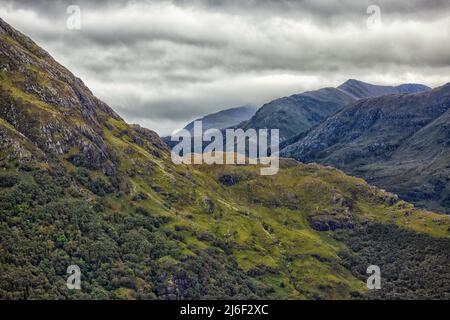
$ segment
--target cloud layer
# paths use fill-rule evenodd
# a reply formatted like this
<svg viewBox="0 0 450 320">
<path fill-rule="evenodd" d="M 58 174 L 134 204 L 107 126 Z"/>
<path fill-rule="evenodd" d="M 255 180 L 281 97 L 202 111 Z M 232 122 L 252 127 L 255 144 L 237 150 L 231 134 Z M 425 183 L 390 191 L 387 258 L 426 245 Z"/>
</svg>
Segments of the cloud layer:
<svg viewBox="0 0 450 320">
<path fill-rule="evenodd" d="M 262 0 L 132 1 L 119 3 L 111 1 L 0 1 L 0 16 L 15 27 L 29 35 L 52 54 L 55 58 L 84 80 L 94 93 L 106 102 L 127 120 L 156 130 L 161 134 L 168 134 L 195 117 L 229 107 L 251 103 L 260 104 L 277 97 L 326 86 L 336 86 L 350 77 L 381 84 L 397 84 L 405 82 L 419 82 L 435 87 L 450 81 L 450 1 L 401 0 L 376 2 L 381 11 L 381 22 L 377 28 L 369 28 L 366 23 L 369 16 L 366 11 L 371 1 L 336 1 L 314 0 L 296 1 Z M 66 26 L 68 5 L 77 4 L 81 10 L 81 30 L 69 30 Z"/>
</svg>

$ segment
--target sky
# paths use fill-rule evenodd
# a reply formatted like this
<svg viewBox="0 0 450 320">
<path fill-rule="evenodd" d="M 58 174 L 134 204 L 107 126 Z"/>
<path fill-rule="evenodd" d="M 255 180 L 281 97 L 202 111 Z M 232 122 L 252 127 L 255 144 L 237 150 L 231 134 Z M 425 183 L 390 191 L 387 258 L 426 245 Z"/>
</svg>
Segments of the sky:
<svg viewBox="0 0 450 320">
<path fill-rule="evenodd" d="M 397 85 L 408 82 L 422 83 L 434 87 L 450 82 L 450 0 L 339 0 L 196 0 L 152 1 L 23 0 L 0 0 L 0 17 L 17 29 L 28 35 L 62 64 L 83 80 L 95 95 L 107 103 L 129 123 L 136 123 L 156 131 L 161 135 L 167 135 L 199 116 L 227 108 L 248 104 L 261 105 L 275 98 L 329 86 L 335 87 L 351 78 L 377 84 Z"/>
</svg>

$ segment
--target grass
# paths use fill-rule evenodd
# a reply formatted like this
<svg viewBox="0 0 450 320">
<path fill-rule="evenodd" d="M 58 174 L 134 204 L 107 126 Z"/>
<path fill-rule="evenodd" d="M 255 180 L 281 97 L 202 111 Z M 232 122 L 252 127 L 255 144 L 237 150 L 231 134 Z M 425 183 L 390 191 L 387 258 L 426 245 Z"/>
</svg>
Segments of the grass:
<svg viewBox="0 0 450 320">
<path fill-rule="evenodd" d="M 57 111 L 55 110 L 55 106 L 51 106 L 48 104 L 40 100 L 32 94 L 27 93 L 20 89 L 13 83 L 14 81 L 21 82 L 25 82 L 26 80 L 23 76 L 18 74 L 5 71 L 0 71 L 0 85 L 3 90 L 9 91 L 11 96 L 15 99 L 19 99 L 32 105 L 35 106 L 41 110 L 53 115 L 58 115 Z M 29 108 L 28 111 L 31 112 L 35 112 L 34 108 Z"/>
</svg>

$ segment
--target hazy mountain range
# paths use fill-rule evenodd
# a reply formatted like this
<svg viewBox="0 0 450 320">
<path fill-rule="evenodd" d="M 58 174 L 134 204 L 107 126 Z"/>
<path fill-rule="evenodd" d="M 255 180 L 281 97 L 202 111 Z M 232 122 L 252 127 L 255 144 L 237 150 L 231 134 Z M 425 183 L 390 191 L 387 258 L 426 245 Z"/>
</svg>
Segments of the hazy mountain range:
<svg viewBox="0 0 450 320">
<path fill-rule="evenodd" d="M 247 120 L 251 118 L 257 111 L 258 107 L 253 105 L 246 105 L 238 107 L 226 109 L 215 113 L 209 114 L 203 117 L 197 119 L 191 122 L 183 128 L 193 133 L 194 121 L 201 121 L 202 123 L 203 131 L 213 128 L 218 129 L 223 129 L 236 126 L 242 122 Z"/>
</svg>

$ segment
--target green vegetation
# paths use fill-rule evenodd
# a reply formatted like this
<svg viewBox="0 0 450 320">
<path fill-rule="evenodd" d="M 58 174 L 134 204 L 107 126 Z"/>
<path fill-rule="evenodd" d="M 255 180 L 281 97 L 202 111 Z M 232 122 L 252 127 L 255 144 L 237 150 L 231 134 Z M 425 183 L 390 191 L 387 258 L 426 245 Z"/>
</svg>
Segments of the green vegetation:
<svg viewBox="0 0 450 320">
<path fill-rule="evenodd" d="M 383 270 L 395 269 L 401 274 L 402 267 L 400 259 L 378 260 L 385 254 L 372 255 L 372 249 L 390 243 L 394 250 L 402 239 L 397 238 L 405 232 L 414 239 L 408 239 L 410 255 L 430 242 L 438 244 L 437 249 L 428 253 L 427 264 L 437 259 L 448 259 L 448 251 L 443 250 L 448 244 L 448 217 L 420 211 L 398 201 L 392 202 L 391 195 L 370 187 L 361 180 L 348 177 L 336 170 L 304 165 L 287 161 L 278 176 L 264 178 L 252 173 L 258 170 L 253 167 L 173 167 L 168 161 L 164 172 L 161 168 L 153 170 L 151 176 L 121 177 L 121 183 L 114 188 L 100 173 L 80 167 L 68 175 L 58 163 L 45 169 L 31 162 L 27 171 L 3 163 L 1 202 L 1 262 L 3 273 L 0 279 L 0 295 L 4 298 L 128 299 L 185 298 L 233 298 L 316 299 L 365 297 L 364 274 L 356 272 L 379 260 Z M 317 231 L 309 218 L 326 213 L 329 222 L 346 213 L 346 209 L 352 216 L 353 229 L 337 229 L 333 231 Z M 390 233 L 380 243 L 375 240 L 359 245 L 368 252 L 353 249 L 358 245 L 356 231 L 367 226 L 376 226 L 386 221 Z M 65 289 L 65 268 L 71 264 L 79 264 L 83 274 L 83 291 L 74 293 Z M 404 297 L 441 297 L 446 294 L 437 287 L 426 287 L 416 293 L 407 284 Z M 240 175 L 240 183 L 225 187 L 221 182 L 222 175 Z M 390 287 L 386 297 L 398 297 L 397 287 Z M 408 211 L 408 225 L 399 219 Z M 108 192 L 100 192 L 98 186 L 108 185 Z M 392 226 L 391 221 L 401 226 L 397 229 Z M 129 183 L 134 187 L 122 190 Z M 178 175 L 177 183 L 170 179 Z M 442 277 L 448 276 L 444 267 Z M 275 185 L 274 190 L 266 185 Z"/>
<path fill-rule="evenodd" d="M 353 230 L 342 231 L 335 235 L 336 239 L 342 241 L 348 245 L 349 250 L 341 253 L 345 266 L 361 279 L 366 279 L 367 275 L 362 266 L 376 263 L 382 269 L 382 290 L 370 291 L 365 298 L 371 299 L 418 299 L 435 299 L 450 300 L 450 280 L 448 269 L 450 262 L 448 251 L 450 247 L 450 239 L 437 239 L 428 235 L 413 232 L 390 225 L 374 224 L 369 226 L 362 226 Z"/>
</svg>

